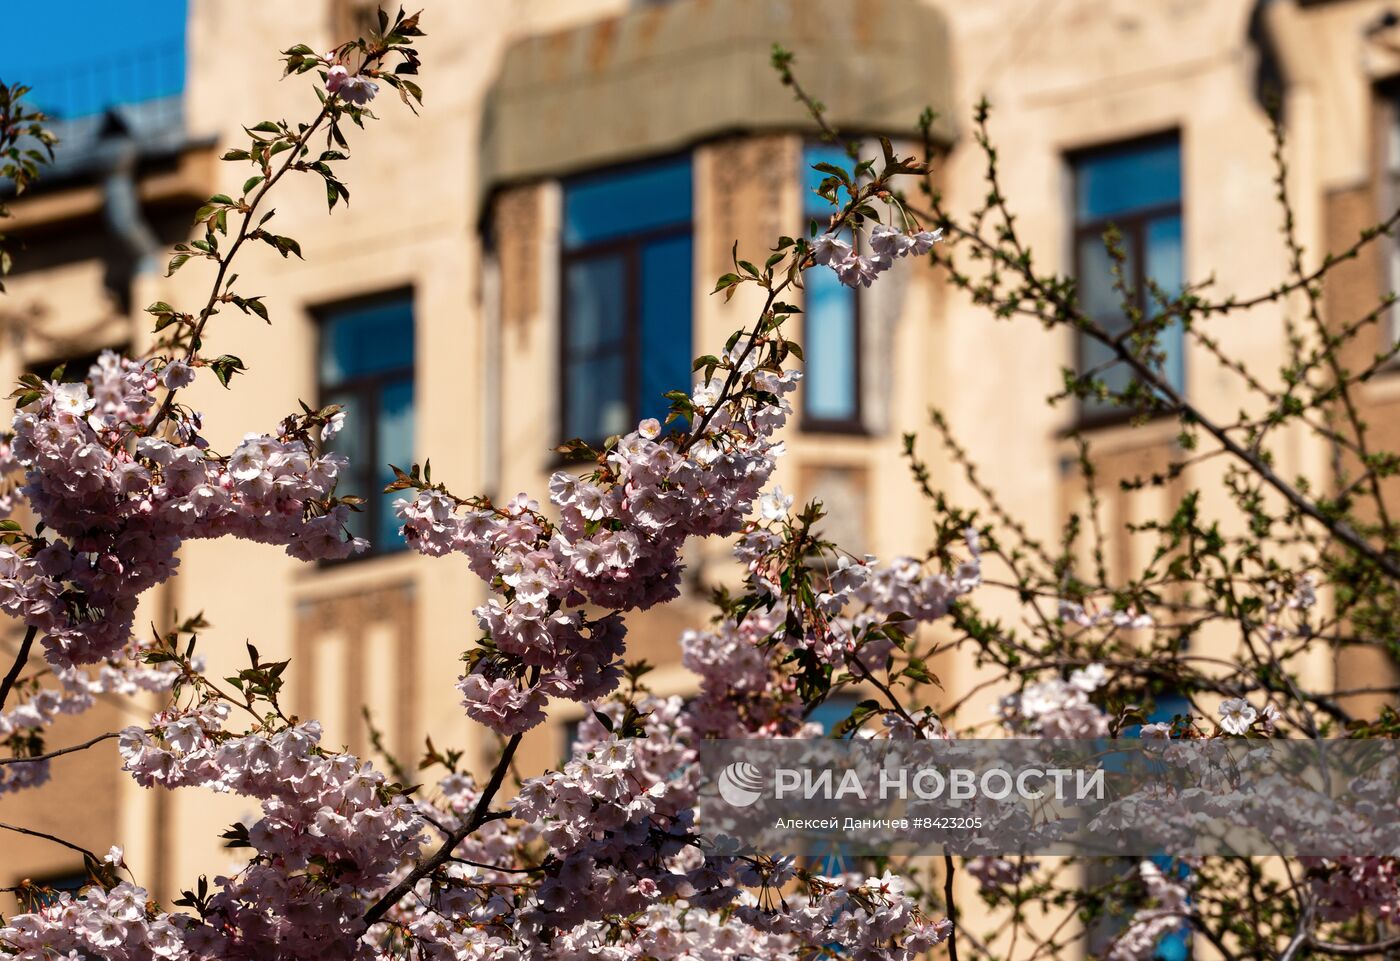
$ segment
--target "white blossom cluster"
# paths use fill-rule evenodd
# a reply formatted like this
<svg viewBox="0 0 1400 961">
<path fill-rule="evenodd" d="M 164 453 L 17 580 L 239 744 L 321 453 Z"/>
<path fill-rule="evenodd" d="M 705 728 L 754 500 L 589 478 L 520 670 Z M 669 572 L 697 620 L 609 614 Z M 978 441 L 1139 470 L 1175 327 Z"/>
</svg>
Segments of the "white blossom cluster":
<svg viewBox="0 0 1400 961">
<path fill-rule="evenodd" d="M 0 545 L 0 610 L 39 630 L 50 663 L 57 668 L 99 661 L 116 653 L 127 643 L 139 594 L 173 575 L 182 541 L 229 535 L 285 547 L 290 555 L 305 560 L 342 558 L 365 545 L 342 535 L 350 509 L 342 504 L 326 507 L 346 460 L 337 454 L 319 454 L 298 435 L 298 418 L 288 418 L 276 434 L 249 434 L 229 458 L 214 455 L 198 432 L 197 414 L 176 421 L 170 441 L 147 433 L 158 411 L 154 393 L 158 383 L 155 361 L 136 362 L 104 352 L 81 383 L 46 383 L 39 397 L 16 411 L 11 449 L 26 475 L 22 494 L 53 536 L 32 552 Z"/>
<path fill-rule="evenodd" d="M 128 696 L 139 692 L 168 690 L 179 675 L 178 669 L 171 663 L 147 665 L 140 660 L 145 648 L 133 643 L 123 650 L 119 656 L 102 663 L 95 670 L 72 667 L 54 671 L 55 685 L 45 686 L 18 701 L 10 710 L 0 713 L 0 741 L 24 741 L 35 736 L 61 716 L 83 713 L 94 704 L 98 695 L 109 694 Z M 17 757 L 0 766 L 0 794 L 42 784 L 49 780 L 49 760 L 24 760 Z M 202 668 L 202 659 L 196 659 L 195 668 Z"/>
<path fill-rule="evenodd" d="M 942 227 L 931 231 L 921 230 L 911 234 L 882 223 L 873 226 L 865 245 L 869 252 L 864 254 L 858 252 L 851 243 L 835 233 L 823 233 L 812 245 L 814 263 L 826 266 L 834 271 L 842 284 L 851 287 L 869 287 L 881 273 L 893 266 L 895 260 L 908 255 L 920 256 L 927 253 L 944 236 Z"/>
<path fill-rule="evenodd" d="M 550 500 L 561 516 L 557 526 L 545 518 L 536 502 L 523 493 L 501 508 L 470 508 L 462 514 L 445 494 L 428 490 L 399 508 L 409 544 L 428 555 L 463 552 L 472 570 L 492 587 L 494 597 L 474 611 L 493 647 L 460 682 L 468 714 L 500 733 L 518 733 L 541 723 L 550 696 L 587 702 L 604 696 L 617 684 L 625 631 L 619 612 L 646 608 L 678 596 L 682 547 L 687 538 L 730 534 L 738 531 L 783 450 L 771 437 L 792 411 L 785 397 L 797 386 L 798 373 L 751 368 L 741 375 L 743 384 L 777 399 L 777 404 L 722 398 L 718 382 L 697 386 L 693 399 L 703 432 L 662 436 L 656 420 L 646 421 L 615 444 L 598 470 L 586 477 L 560 470 L 550 480 Z M 604 613 L 587 614 L 586 604 L 602 608 Z"/>
</svg>

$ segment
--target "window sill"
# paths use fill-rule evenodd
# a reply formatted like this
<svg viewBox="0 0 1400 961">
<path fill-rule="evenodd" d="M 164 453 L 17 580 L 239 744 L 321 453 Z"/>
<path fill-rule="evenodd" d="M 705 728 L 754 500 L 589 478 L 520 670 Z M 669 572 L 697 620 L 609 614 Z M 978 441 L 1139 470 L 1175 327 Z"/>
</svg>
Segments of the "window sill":
<svg viewBox="0 0 1400 961">
<path fill-rule="evenodd" d="M 1082 432 L 1103 432 L 1119 429 L 1131 429 L 1135 426 L 1132 422 L 1137 415 L 1133 412 L 1119 408 L 1102 411 L 1086 412 L 1082 408 L 1076 412 L 1075 419 L 1067 426 L 1060 429 L 1059 436 L 1063 438 Z M 1145 427 L 1172 420 L 1178 416 L 1176 412 L 1167 410 L 1149 414 L 1139 426 Z"/>
<path fill-rule="evenodd" d="M 806 434 L 834 434 L 865 437 L 871 436 L 870 431 L 860 421 L 828 421 L 804 418 L 799 425 L 800 430 Z"/>
<path fill-rule="evenodd" d="M 302 571 L 302 580 L 314 583 L 318 586 L 345 581 L 356 581 L 368 576 L 376 578 L 411 568 L 417 556 L 415 552 L 406 548 L 395 551 L 355 555 L 339 561 L 322 561 Z"/>
</svg>

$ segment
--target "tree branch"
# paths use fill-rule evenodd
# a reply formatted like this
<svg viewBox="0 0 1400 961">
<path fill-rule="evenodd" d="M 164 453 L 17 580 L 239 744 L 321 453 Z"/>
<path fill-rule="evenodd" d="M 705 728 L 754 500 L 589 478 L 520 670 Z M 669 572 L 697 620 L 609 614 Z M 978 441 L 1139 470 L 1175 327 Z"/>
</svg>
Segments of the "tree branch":
<svg viewBox="0 0 1400 961">
<path fill-rule="evenodd" d="M 0 822 L 0 829 L 6 830 L 25 835 L 49 841 L 84 855 L 96 863 L 101 863 L 101 858 L 91 851 L 81 846 L 47 833 Z"/>
<path fill-rule="evenodd" d="M 3 710 L 8 696 L 27 662 L 38 630 L 36 626 L 30 625 L 27 629 L 15 661 L 10 670 L 0 683 L 0 710 Z"/>
<path fill-rule="evenodd" d="M 517 733 L 510 738 L 470 817 L 456 830 L 450 833 L 435 853 L 416 867 L 395 885 L 367 910 L 363 918 L 366 928 L 374 924 L 416 886 L 417 882 L 453 859 L 452 853 L 458 844 L 484 824 L 501 816 L 499 812 L 493 813 L 489 811 L 490 804 L 503 782 L 507 770 L 522 738 L 522 734 Z M 529 683 L 533 684 L 539 673 L 537 668 Z"/>
<path fill-rule="evenodd" d="M 118 738 L 120 734 L 116 732 L 107 732 L 81 743 L 43 754 L 25 757 L 0 758 L 0 765 L 36 762 L 55 758 L 64 755 L 84 750 L 106 740 Z"/>
</svg>

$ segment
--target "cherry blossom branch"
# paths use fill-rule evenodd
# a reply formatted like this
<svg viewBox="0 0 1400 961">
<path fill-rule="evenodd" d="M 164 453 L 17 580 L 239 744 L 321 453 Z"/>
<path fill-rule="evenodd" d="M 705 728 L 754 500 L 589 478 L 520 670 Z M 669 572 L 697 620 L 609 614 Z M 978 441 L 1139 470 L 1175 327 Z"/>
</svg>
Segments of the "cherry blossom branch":
<svg viewBox="0 0 1400 961">
<path fill-rule="evenodd" d="M 49 841 L 84 855 L 94 863 L 101 863 L 101 858 L 93 852 L 81 846 L 45 832 L 0 822 L 0 829 Z"/>
<path fill-rule="evenodd" d="M 192 333 L 186 359 L 193 360 L 201 344 L 201 335 L 220 298 L 219 290 L 233 258 L 248 238 L 251 221 L 261 202 L 283 176 L 298 163 L 303 149 L 330 113 L 329 101 L 322 108 L 310 125 L 306 127 L 287 152 L 288 156 L 274 174 L 265 181 L 249 203 L 243 216 L 239 231 L 226 254 L 221 257 L 209 298 L 199 315 Z M 172 389 L 167 396 L 163 409 L 167 409 L 178 389 Z"/>
<path fill-rule="evenodd" d="M 284 175 L 298 163 L 302 153 L 311 136 L 330 114 L 331 106 L 328 100 L 311 124 L 305 128 L 289 150 L 286 158 L 275 172 L 263 182 L 243 213 L 239 230 L 233 242 L 221 257 L 208 300 L 200 312 L 192 331 L 185 359 L 188 363 L 195 358 L 200 347 L 202 334 L 221 297 L 220 290 L 233 259 L 248 238 L 252 218 L 263 199 Z M 169 415 L 179 388 L 174 386 L 168 390 L 160 408 L 148 426 L 151 433 Z"/>
<path fill-rule="evenodd" d="M 28 660 L 38 629 L 36 625 L 30 625 L 27 629 L 12 667 L 0 683 L 0 711 L 4 708 L 8 696 Z"/>
<path fill-rule="evenodd" d="M 219 303 L 233 300 L 243 307 L 245 302 L 231 296 L 223 284 L 234 257 L 247 240 L 261 235 L 262 226 L 271 216 L 271 212 L 250 231 L 253 217 L 265 197 L 289 170 L 326 169 L 325 162 L 309 166 L 303 158 L 310 140 L 328 118 L 332 120 L 332 135 L 343 143 L 333 121 L 346 103 L 334 89 L 329 87 L 329 93 L 322 97 L 321 109 L 309 125 L 305 125 L 286 151 L 287 157 L 275 171 L 265 176 L 250 201 L 240 201 L 237 207 L 242 214 L 242 220 L 234 240 L 225 253 L 217 255 L 218 265 L 208 299 L 194 321 L 185 358 L 186 363 L 195 360 L 202 345 L 202 334 Z M 385 59 L 396 48 L 386 40 L 367 52 L 359 71 L 380 75 L 373 67 Z M 148 428 L 151 433 L 171 411 L 179 388 L 179 384 L 170 386 L 167 395 Z M 289 250 L 300 251 L 289 238 L 273 238 L 279 251 L 285 256 Z M 288 73 L 292 72 L 294 64 L 301 64 L 303 69 L 309 62 L 306 57 L 299 56 L 289 60 Z M 333 183 L 343 192 L 343 188 L 325 172 L 328 186 Z M 403 91 L 404 78 L 396 78 L 393 83 Z M 260 313 L 266 320 L 266 310 L 261 308 Z M 262 169 L 269 170 L 264 159 Z M 282 128 L 290 133 L 284 122 Z M 403 23 L 401 12 L 399 24 Z M 205 256 L 214 256 L 207 251 Z M 206 206 L 201 213 L 210 209 Z"/>
<path fill-rule="evenodd" d="M 0 758 L 0 765 L 40 762 L 84 750 L 109 739 L 116 739 L 120 737 L 119 732 L 108 732 L 92 738 L 84 742 L 43 754 L 23 757 Z"/>
<path fill-rule="evenodd" d="M 366 928 L 374 924 L 407 894 L 413 890 L 419 880 L 430 875 L 453 858 L 452 853 L 456 846 L 487 822 L 506 815 L 501 812 L 490 812 L 489 807 L 502 784 L 523 736 L 523 732 L 511 736 L 470 816 L 457 830 L 451 832 L 434 854 L 420 863 L 370 907 L 362 917 Z M 540 671 L 537 666 L 532 671 L 526 686 L 532 686 L 537 682 Z"/>
</svg>

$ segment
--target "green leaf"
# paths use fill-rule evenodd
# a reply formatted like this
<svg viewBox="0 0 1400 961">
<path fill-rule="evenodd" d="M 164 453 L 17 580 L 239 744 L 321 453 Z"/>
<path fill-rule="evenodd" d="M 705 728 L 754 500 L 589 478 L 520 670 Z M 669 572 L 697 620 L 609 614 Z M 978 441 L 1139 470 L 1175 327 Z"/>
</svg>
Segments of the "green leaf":
<svg viewBox="0 0 1400 961">
<path fill-rule="evenodd" d="M 819 162 L 812 165 L 812 169 L 832 176 L 837 178 L 843 183 L 849 183 L 849 173 L 843 168 L 839 166 L 824 162 Z"/>
<path fill-rule="evenodd" d="M 238 372 L 246 371 L 246 367 L 239 357 L 225 354 L 210 362 L 209 365 L 224 388 L 229 388 L 232 376 Z"/>
<path fill-rule="evenodd" d="M 189 260 L 191 255 L 187 254 L 176 254 L 169 262 L 167 276 L 171 276 L 182 266 Z"/>
<path fill-rule="evenodd" d="M 264 180 L 263 176 L 259 174 L 248 179 L 244 184 L 242 188 L 242 193 L 246 195 L 251 190 Z"/>
<path fill-rule="evenodd" d="M 290 237 L 277 235 L 267 232 L 260 232 L 257 237 L 273 247 L 285 258 L 291 253 L 295 253 L 301 259 L 302 253 L 298 242 Z"/>
<path fill-rule="evenodd" d="M 738 275 L 733 273 L 726 273 L 720 277 L 712 293 L 716 293 L 722 290 L 726 289 L 742 282 L 742 278 Z"/>
</svg>

